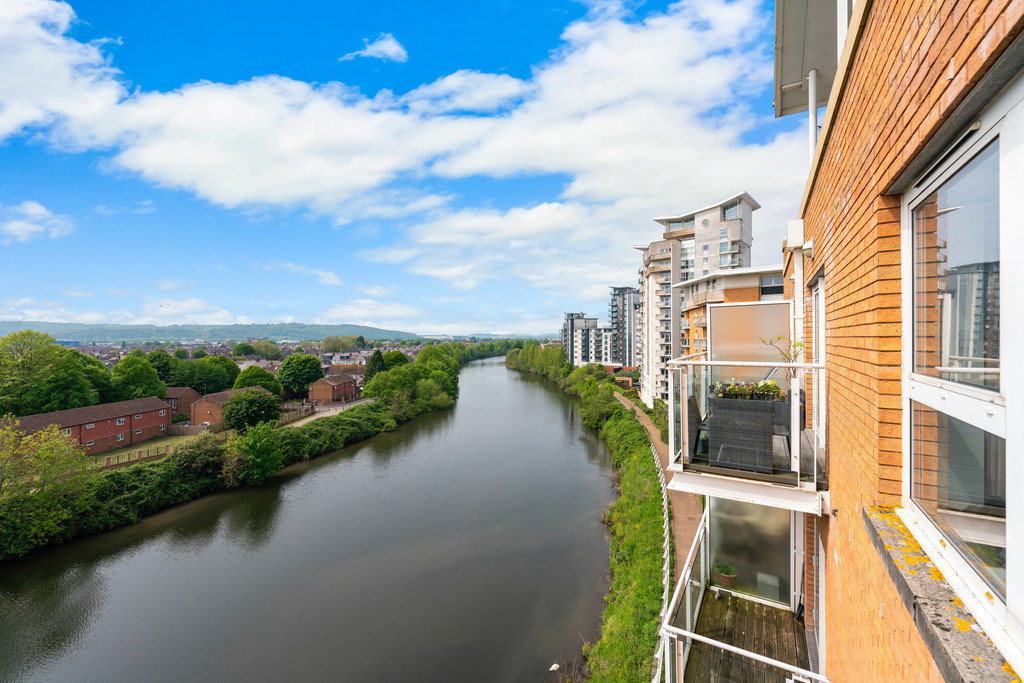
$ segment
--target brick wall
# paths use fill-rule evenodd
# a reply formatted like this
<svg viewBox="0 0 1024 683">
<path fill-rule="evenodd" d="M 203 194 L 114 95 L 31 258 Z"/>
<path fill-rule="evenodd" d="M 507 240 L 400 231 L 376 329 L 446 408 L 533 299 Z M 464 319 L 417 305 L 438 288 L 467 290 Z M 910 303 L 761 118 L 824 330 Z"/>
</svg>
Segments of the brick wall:
<svg viewBox="0 0 1024 683">
<path fill-rule="evenodd" d="M 816 258 L 804 264 L 805 286 L 821 271 L 825 276 L 828 434 L 832 507 L 838 509 L 838 519 L 819 518 L 827 560 L 825 586 L 828 675 L 834 680 L 941 680 L 932 660 L 859 520 L 862 505 L 900 503 L 902 475 L 900 374 L 901 370 L 900 197 L 882 194 L 908 166 L 1024 25 L 1024 0 L 919 2 L 887 0 L 872 3 L 845 91 L 837 108 L 817 176 L 803 212 L 805 239 L 814 239 Z M 791 293 L 805 299 L 806 290 Z"/>
</svg>

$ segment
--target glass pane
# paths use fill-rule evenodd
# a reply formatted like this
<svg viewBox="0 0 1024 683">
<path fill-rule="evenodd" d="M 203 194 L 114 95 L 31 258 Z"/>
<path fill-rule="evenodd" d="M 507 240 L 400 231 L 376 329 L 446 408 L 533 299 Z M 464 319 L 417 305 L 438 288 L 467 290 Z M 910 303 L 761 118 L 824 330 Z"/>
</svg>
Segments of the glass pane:
<svg viewBox="0 0 1024 683">
<path fill-rule="evenodd" d="M 915 326 L 915 370 L 926 375 L 995 390 L 999 389 L 1000 326 L 999 321 L 999 246 L 998 141 L 993 141 L 944 184 L 914 208 Z"/>
<path fill-rule="evenodd" d="M 790 599 L 790 512 L 785 510 L 720 498 L 710 498 L 709 530 L 711 557 L 712 581 L 723 585 L 732 582 L 731 589 L 755 595 L 764 599 L 788 604 Z M 735 569 L 732 580 L 720 572 L 716 575 L 715 568 L 722 569 L 725 564 Z"/>
<path fill-rule="evenodd" d="M 1005 440 L 945 414 L 913 402 L 912 497 L 952 542 L 954 546 L 977 570 L 989 585 L 1005 600 L 1006 543 L 1005 521 L 1006 469 Z"/>
</svg>

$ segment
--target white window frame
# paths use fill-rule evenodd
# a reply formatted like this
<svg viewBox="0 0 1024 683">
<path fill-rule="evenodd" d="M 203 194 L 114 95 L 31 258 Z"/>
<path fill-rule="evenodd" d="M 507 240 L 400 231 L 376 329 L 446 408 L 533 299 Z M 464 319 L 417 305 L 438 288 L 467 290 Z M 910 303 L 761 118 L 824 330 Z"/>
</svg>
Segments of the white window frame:
<svg viewBox="0 0 1024 683">
<path fill-rule="evenodd" d="M 125 433 L 121 433 L 117 435 L 116 439 L 119 443 L 120 442 L 125 440 Z"/>
<path fill-rule="evenodd" d="M 125 418 L 117 418 L 116 421 L 116 425 L 119 426 L 123 425 L 125 422 Z"/>
<path fill-rule="evenodd" d="M 61 430 L 63 435 L 71 435 L 72 432 L 71 428 L 64 428 Z"/>
<path fill-rule="evenodd" d="M 162 409 L 159 411 L 159 415 L 161 416 L 165 416 L 166 414 L 166 409 Z"/>
<path fill-rule="evenodd" d="M 1024 542 L 1024 499 L 1016 493 L 1024 486 L 1024 458 L 1020 457 L 1024 442 L 1024 357 L 1014 352 L 1024 344 L 1024 316 L 1020 315 L 1020 296 L 1024 289 L 1024 270 L 1016 266 L 1024 247 L 1024 214 L 1020 209 L 1020 188 L 1024 187 L 1024 77 L 1019 77 L 981 115 L 979 128 L 945 159 L 928 171 L 925 179 L 904 193 L 901 216 L 902 340 L 902 454 L 903 458 L 902 503 L 899 513 L 925 551 L 1002 654 L 1019 670 L 1024 662 Z M 1000 392 L 985 390 L 919 374 L 914 371 L 914 238 L 911 208 L 945 182 L 995 139 L 999 138 L 999 223 L 1000 263 L 1011 267 L 1000 268 Z M 912 400 L 963 421 L 1006 440 L 1006 603 L 995 597 L 985 581 L 911 497 Z"/>
<path fill-rule="evenodd" d="M 143 431 L 142 429 L 136 429 L 135 432 L 136 435 L 141 435 Z"/>
<path fill-rule="evenodd" d="M 88 446 L 93 446 L 95 443 L 96 442 L 92 440 L 85 442 L 85 446 L 90 447 Z"/>
<path fill-rule="evenodd" d="M 92 429 L 95 427 L 94 423 L 90 423 L 85 425 L 85 429 Z"/>
<path fill-rule="evenodd" d="M 134 417 L 134 419 L 140 419 L 144 416 L 141 414 L 136 414 Z"/>
</svg>

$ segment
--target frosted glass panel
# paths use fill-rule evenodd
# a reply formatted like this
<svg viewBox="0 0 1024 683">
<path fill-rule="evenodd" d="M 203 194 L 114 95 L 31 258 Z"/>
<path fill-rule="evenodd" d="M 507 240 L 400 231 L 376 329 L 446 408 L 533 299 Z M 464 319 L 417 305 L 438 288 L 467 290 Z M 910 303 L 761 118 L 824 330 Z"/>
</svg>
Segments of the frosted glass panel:
<svg viewBox="0 0 1024 683">
<path fill-rule="evenodd" d="M 709 531 L 712 570 L 718 564 L 728 564 L 736 569 L 735 583 L 732 589 L 788 605 L 790 601 L 790 511 L 720 498 L 710 498 Z"/>
<path fill-rule="evenodd" d="M 708 329 L 710 360 L 719 361 L 786 362 L 780 350 L 789 350 L 790 302 L 754 303 L 746 305 L 709 305 L 708 320 Z M 721 367 L 714 370 L 713 381 L 757 382 L 766 379 L 774 379 L 788 391 L 787 372 L 763 368 Z M 770 341 L 776 336 L 784 337 L 774 347 L 761 341 L 762 337 Z"/>
</svg>

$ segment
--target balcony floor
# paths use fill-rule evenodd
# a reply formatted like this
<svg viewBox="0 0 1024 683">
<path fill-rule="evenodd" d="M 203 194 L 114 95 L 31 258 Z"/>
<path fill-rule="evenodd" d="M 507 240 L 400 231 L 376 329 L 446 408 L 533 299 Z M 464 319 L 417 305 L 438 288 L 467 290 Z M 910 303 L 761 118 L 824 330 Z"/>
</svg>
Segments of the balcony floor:
<svg viewBox="0 0 1024 683">
<path fill-rule="evenodd" d="M 709 590 L 705 595 L 694 631 L 709 638 L 805 669 L 810 669 L 804 625 L 796 620 L 792 612 L 722 592 L 720 599 L 715 600 L 715 593 Z M 792 675 L 783 670 L 742 658 L 709 645 L 694 642 L 683 678 L 684 682 L 727 681 L 739 683 L 782 683 Z"/>
</svg>

